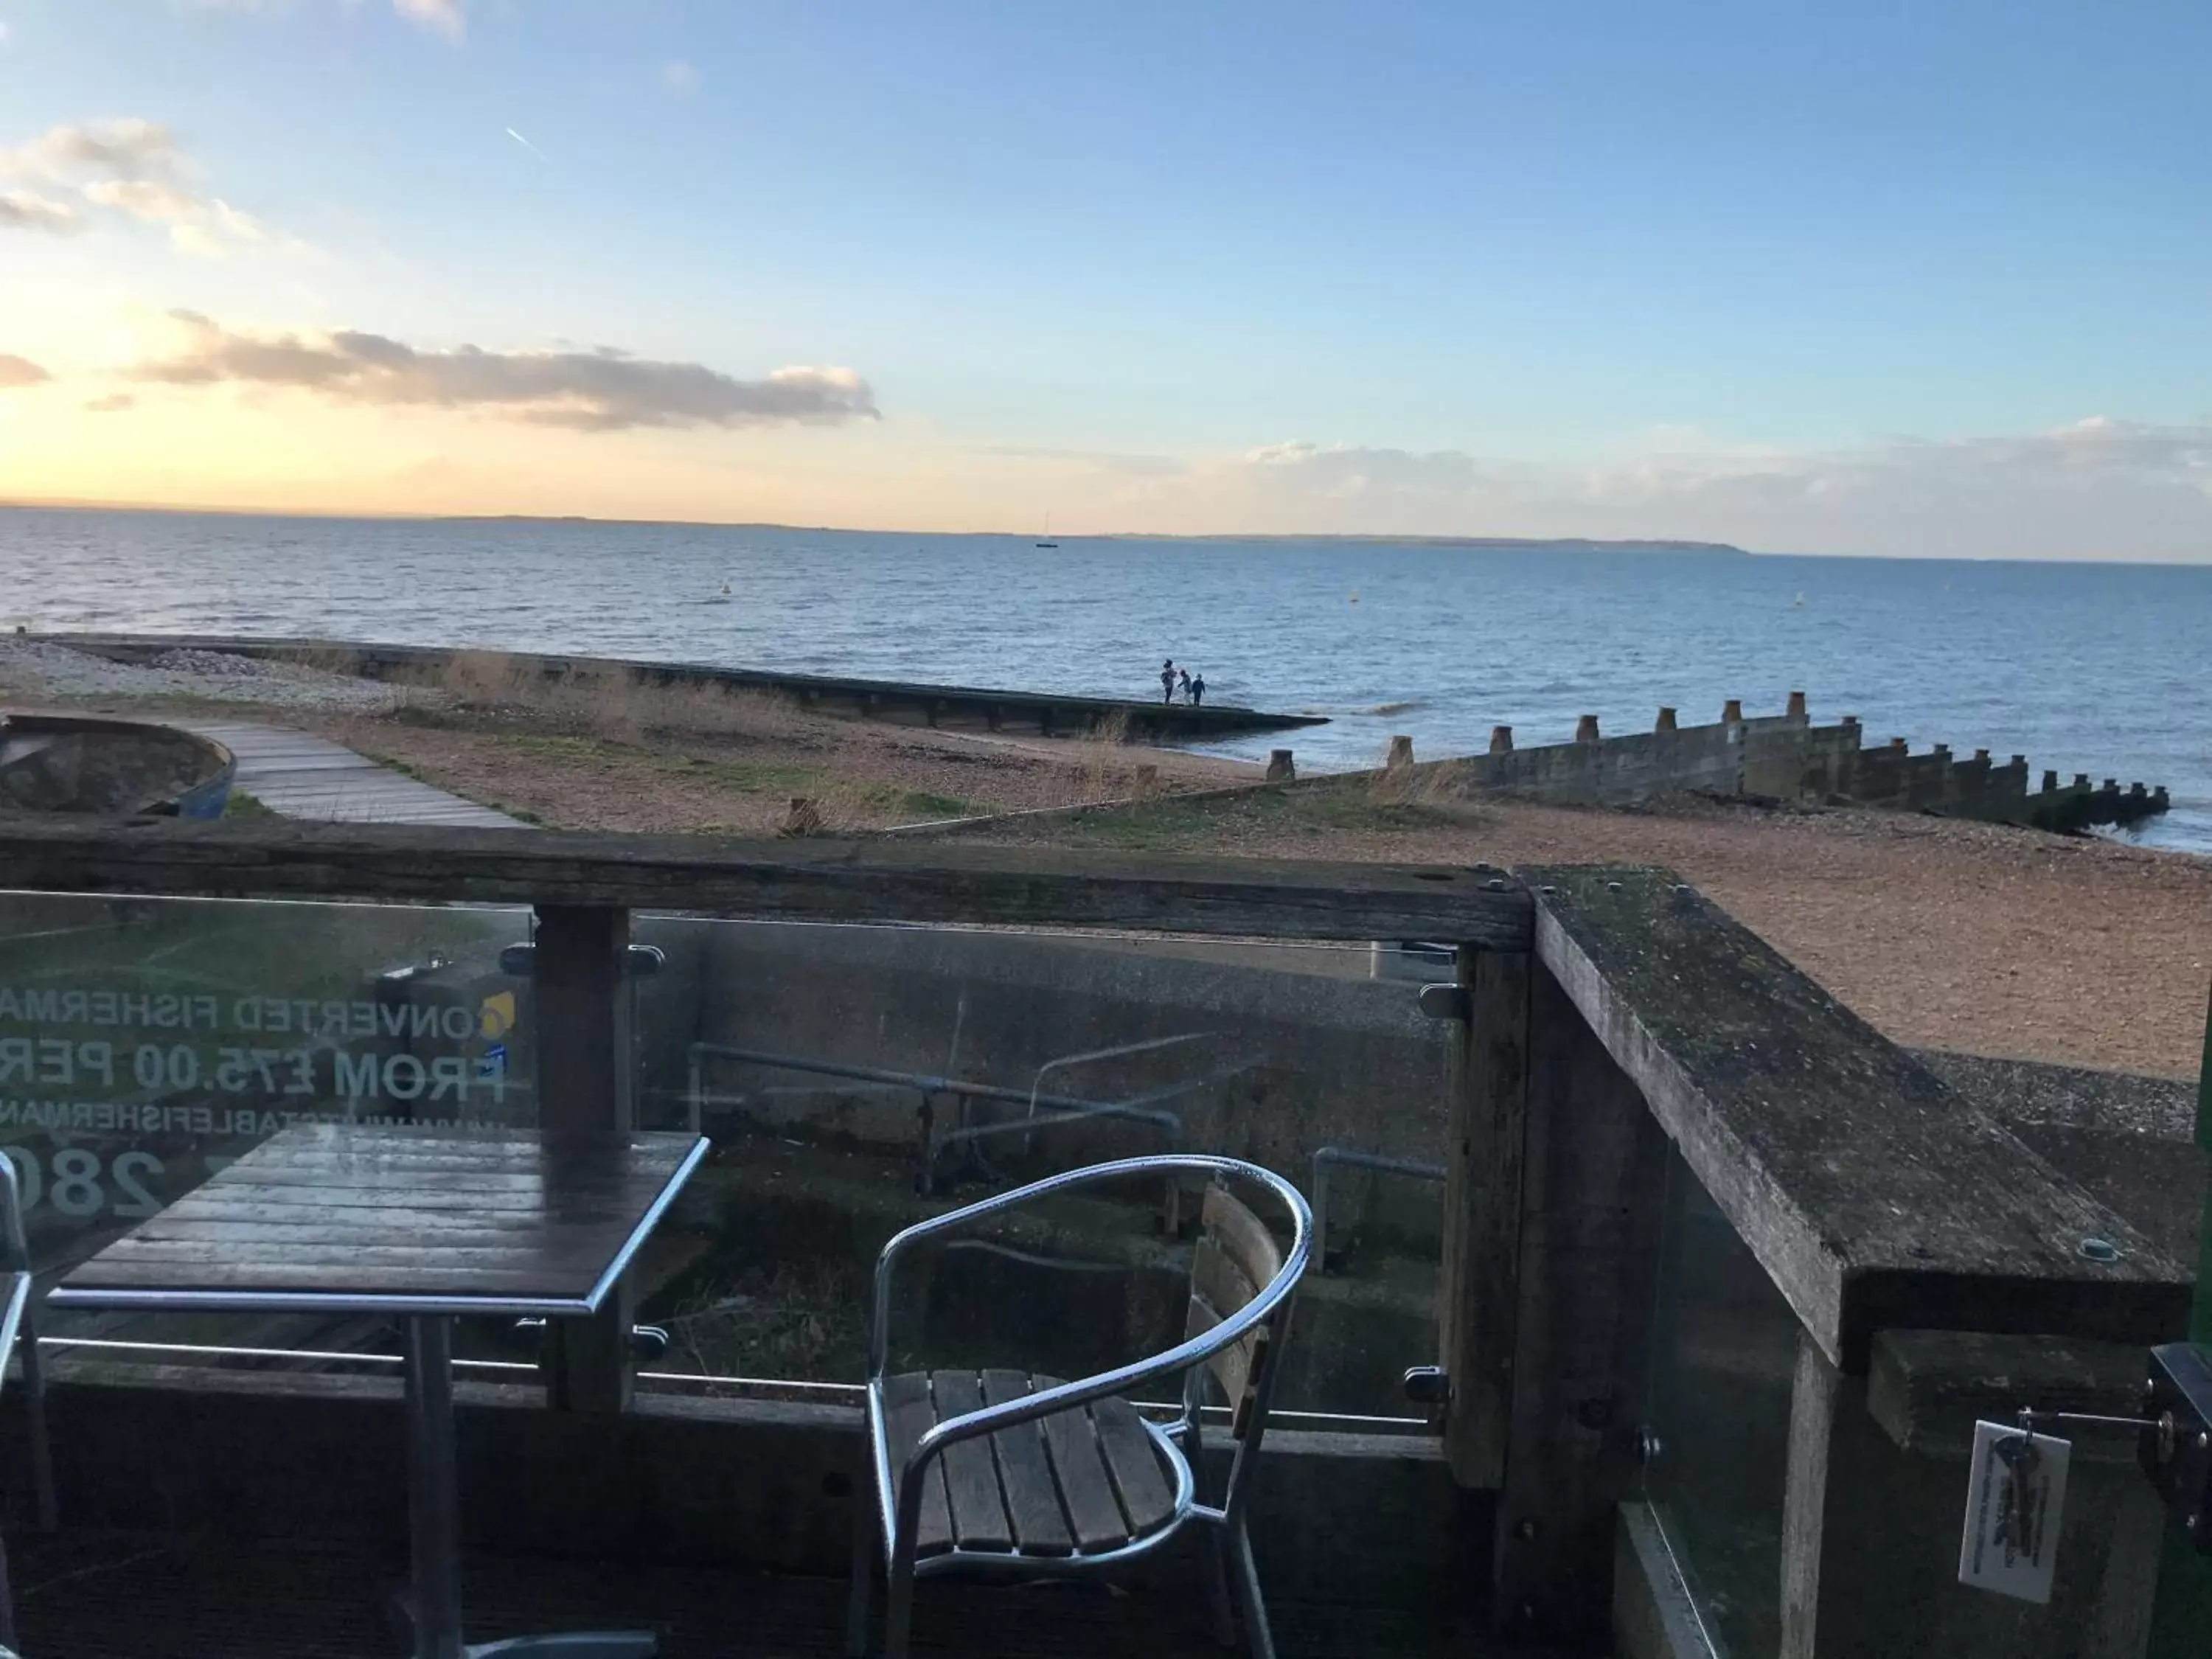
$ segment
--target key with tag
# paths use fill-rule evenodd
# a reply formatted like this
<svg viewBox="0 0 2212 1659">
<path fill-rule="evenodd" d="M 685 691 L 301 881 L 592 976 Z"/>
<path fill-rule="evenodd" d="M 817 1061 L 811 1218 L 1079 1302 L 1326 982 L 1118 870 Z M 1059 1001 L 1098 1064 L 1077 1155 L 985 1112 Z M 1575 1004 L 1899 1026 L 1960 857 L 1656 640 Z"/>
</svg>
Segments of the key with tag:
<svg viewBox="0 0 2212 1659">
<path fill-rule="evenodd" d="M 2071 1447 L 2068 1440 L 2030 1432 L 2016 1425 L 1984 1420 L 1976 1423 L 1959 1574 L 1960 1583 L 2041 1604 L 2049 1601 L 2052 1586 Z"/>
</svg>

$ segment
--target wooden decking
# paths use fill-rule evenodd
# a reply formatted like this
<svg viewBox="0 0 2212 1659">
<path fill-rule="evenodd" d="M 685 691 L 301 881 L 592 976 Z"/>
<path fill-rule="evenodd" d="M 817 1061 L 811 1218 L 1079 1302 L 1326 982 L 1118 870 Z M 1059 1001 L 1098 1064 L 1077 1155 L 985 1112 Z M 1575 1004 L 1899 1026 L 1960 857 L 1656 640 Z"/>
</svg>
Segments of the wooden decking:
<svg viewBox="0 0 2212 1659">
<path fill-rule="evenodd" d="M 287 728 L 242 721 L 191 722 L 186 728 L 224 744 L 237 758 L 234 787 L 283 817 L 334 822 L 429 824 L 453 827 L 521 829 L 521 821 L 377 764 L 335 742 Z"/>
</svg>

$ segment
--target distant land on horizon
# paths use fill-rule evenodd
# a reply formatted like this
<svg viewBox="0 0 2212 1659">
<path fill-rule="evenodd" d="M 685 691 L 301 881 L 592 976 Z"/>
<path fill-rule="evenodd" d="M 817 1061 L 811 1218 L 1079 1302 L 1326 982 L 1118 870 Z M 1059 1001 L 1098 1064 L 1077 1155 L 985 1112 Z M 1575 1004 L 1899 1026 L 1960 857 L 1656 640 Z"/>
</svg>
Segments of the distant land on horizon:
<svg viewBox="0 0 2212 1659">
<path fill-rule="evenodd" d="M 605 518 L 583 514 L 356 513 L 114 502 L 58 498 L 0 500 L 0 510 L 134 513 L 221 517 L 436 523 L 603 524 L 611 526 L 653 526 L 883 536 L 994 538 L 1035 541 L 1034 532 L 999 530 L 941 531 L 702 520 Z M 1064 532 L 1061 539 L 1071 541 L 1143 541 L 1393 545 L 1491 550 L 1527 548 L 1567 550 L 1625 550 L 1756 556 L 1751 550 L 1730 544 L 1667 538 L 1602 538 L 1346 532 L 1209 532 L 1184 535 L 1145 532 Z"/>
</svg>

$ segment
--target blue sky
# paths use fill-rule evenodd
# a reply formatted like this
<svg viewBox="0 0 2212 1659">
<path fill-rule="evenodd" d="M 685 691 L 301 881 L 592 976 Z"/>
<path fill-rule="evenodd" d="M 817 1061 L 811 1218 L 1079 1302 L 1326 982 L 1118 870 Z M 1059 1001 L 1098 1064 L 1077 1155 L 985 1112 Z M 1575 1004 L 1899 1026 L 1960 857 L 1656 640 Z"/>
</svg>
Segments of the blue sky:
<svg viewBox="0 0 2212 1659">
<path fill-rule="evenodd" d="M 620 0 L 0 0 L 0 185 L 73 214 L 67 231 L 0 228 L 0 348 L 45 374 L 1 396 L 0 490 L 337 507 L 573 510 L 989 527 L 1348 530 L 1710 536 L 1803 550 L 2212 559 L 2212 6 L 2055 3 L 1222 5 L 748 4 Z M 347 329 L 436 356 L 475 344 L 543 387 L 546 356 L 599 345 L 756 385 L 781 367 L 836 367 L 865 386 L 787 420 L 753 405 L 623 413 L 587 431 L 514 389 L 455 391 L 446 362 L 299 376 L 246 363 L 250 343 Z M 46 134 L 125 120 L 158 125 L 172 195 L 123 206 Z M 180 307 L 220 331 L 162 343 L 153 323 Z M 181 426 L 204 436 L 190 476 L 161 470 Z"/>
</svg>

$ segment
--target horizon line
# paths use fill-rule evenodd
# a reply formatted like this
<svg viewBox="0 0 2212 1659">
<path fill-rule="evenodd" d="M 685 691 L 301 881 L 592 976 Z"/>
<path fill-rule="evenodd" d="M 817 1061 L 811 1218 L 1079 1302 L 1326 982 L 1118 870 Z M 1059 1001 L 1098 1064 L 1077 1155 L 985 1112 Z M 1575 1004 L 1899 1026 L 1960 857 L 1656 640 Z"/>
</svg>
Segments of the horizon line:
<svg viewBox="0 0 2212 1659">
<path fill-rule="evenodd" d="M 1060 533 L 1069 541 L 1306 542 L 1449 547 L 1586 547 L 1593 549 L 1671 549 L 1751 558 L 1865 560 L 1876 562 L 2196 568 L 2212 568 L 2212 558 L 2047 557 L 1938 554 L 1773 552 L 1702 538 L 1669 536 L 1507 536 L 1480 533 L 1267 531 L 1194 532 L 1113 531 Z M 612 517 L 588 514 L 374 511 L 116 501 L 59 497 L 52 498 L 0 498 L 0 510 L 172 514 L 370 522 L 567 524 L 811 532 L 814 533 L 1031 540 L 1034 547 L 1045 545 L 1034 532 L 991 529 L 940 530 L 798 524 L 773 520 Z"/>
</svg>

